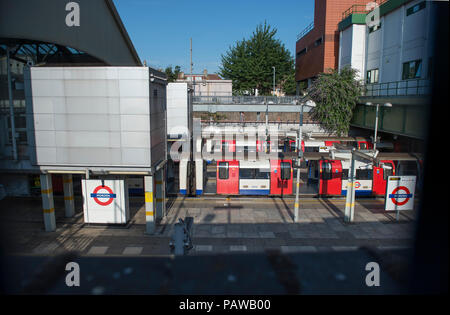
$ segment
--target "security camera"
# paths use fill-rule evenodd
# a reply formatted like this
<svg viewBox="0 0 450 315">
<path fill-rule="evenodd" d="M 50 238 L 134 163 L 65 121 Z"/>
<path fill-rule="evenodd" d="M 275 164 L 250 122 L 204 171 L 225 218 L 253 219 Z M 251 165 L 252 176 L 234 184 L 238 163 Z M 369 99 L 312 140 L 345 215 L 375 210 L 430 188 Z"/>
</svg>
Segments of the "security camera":
<svg viewBox="0 0 450 315">
<path fill-rule="evenodd" d="M 27 60 L 27 66 L 30 67 L 34 65 L 33 61 L 29 60 L 28 62 Z"/>
</svg>

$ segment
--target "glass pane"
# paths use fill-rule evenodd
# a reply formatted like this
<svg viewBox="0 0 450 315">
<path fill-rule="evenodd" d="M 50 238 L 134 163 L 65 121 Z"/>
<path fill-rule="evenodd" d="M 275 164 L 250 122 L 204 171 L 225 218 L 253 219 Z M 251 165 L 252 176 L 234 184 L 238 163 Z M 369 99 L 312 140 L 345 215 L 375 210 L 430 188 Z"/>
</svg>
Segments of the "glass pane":
<svg viewBox="0 0 450 315">
<path fill-rule="evenodd" d="M 286 162 L 281 162 L 281 179 L 285 180 L 289 180 L 290 179 L 291 171 L 290 163 Z"/>
<path fill-rule="evenodd" d="M 254 179 L 255 177 L 255 169 L 240 169 L 239 172 L 239 178 L 242 179 Z"/>
<path fill-rule="evenodd" d="M 254 176 L 258 179 L 270 179 L 270 170 L 264 169 L 256 169 L 256 176 Z"/>
<path fill-rule="evenodd" d="M 228 179 L 228 162 L 219 162 L 219 179 Z"/>
</svg>

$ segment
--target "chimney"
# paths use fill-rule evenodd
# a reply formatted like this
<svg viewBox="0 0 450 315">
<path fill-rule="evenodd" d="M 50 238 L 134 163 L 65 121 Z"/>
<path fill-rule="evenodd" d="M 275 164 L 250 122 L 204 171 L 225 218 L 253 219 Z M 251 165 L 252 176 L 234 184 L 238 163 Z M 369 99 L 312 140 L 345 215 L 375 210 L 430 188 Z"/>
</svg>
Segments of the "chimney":
<svg viewBox="0 0 450 315">
<path fill-rule="evenodd" d="M 208 69 L 204 69 L 203 74 L 206 80 L 207 74 L 208 76 L 207 70 Z"/>
<path fill-rule="evenodd" d="M 184 72 L 180 72 L 178 75 L 178 79 L 184 79 Z"/>
</svg>

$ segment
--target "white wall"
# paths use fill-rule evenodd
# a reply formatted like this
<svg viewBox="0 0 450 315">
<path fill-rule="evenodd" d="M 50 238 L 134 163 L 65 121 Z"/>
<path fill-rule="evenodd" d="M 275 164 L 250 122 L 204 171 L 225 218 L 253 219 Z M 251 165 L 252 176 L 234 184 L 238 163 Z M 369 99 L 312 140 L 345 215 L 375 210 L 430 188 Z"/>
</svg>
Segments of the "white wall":
<svg viewBox="0 0 450 315">
<path fill-rule="evenodd" d="M 188 118 L 189 113 L 188 108 L 188 83 L 169 83 L 167 87 L 167 132 L 169 136 L 173 136 L 175 137 L 180 134 L 184 134 L 188 128 Z"/>
<path fill-rule="evenodd" d="M 381 29 L 367 35 L 366 71 L 379 68 L 379 83 L 397 81 L 402 80 L 402 66 L 404 62 L 422 59 L 422 67 L 421 78 L 427 78 L 429 59 L 432 50 L 431 35 L 431 23 L 430 14 L 432 2 L 426 1 L 426 8 L 408 16 L 406 16 L 407 9 L 423 1 L 417 0 L 408 3 L 381 17 Z"/>
<path fill-rule="evenodd" d="M 365 25 L 354 24 L 341 32 L 339 46 L 340 44 L 339 63 L 339 69 L 349 65 L 352 68 L 357 70 L 359 79 L 363 79 L 365 70 L 365 29 Z"/>
<path fill-rule="evenodd" d="M 165 84 L 157 88 L 156 83 L 149 83 L 149 68 L 145 67 L 31 67 L 29 76 L 25 76 L 26 86 L 31 85 L 31 91 L 26 89 L 27 105 L 33 114 L 33 122 L 37 165 L 46 166 L 85 166 L 94 167 L 123 166 L 150 167 L 152 162 L 165 158 L 166 133 L 165 128 Z"/>
</svg>

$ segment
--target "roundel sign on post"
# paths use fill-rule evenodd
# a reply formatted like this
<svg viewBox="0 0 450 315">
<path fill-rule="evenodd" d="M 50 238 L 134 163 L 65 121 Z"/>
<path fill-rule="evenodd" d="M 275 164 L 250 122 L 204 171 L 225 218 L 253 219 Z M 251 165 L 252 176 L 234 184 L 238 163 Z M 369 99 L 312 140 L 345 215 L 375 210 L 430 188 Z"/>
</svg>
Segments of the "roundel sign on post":
<svg viewBox="0 0 450 315">
<path fill-rule="evenodd" d="M 385 211 L 398 210 L 412 210 L 414 205 L 414 197 L 416 181 L 416 176 L 389 176 L 387 186 L 385 205 Z"/>
<path fill-rule="evenodd" d="M 90 195 L 91 198 L 93 198 L 95 202 L 101 206 L 106 206 L 112 203 L 116 197 L 116 194 L 114 194 L 112 189 L 111 188 L 107 186 L 103 186 L 99 185 L 93 191 Z"/>
<path fill-rule="evenodd" d="M 85 223 L 120 224 L 124 224 L 128 221 L 129 215 L 128 186 L 127 183 L 124 179 L 106 179 L 102 180 L 98 179 L 83 179 L 82 182 L 84 218 Z"/>
</svg>

